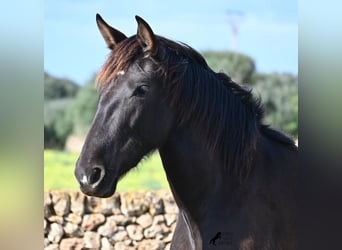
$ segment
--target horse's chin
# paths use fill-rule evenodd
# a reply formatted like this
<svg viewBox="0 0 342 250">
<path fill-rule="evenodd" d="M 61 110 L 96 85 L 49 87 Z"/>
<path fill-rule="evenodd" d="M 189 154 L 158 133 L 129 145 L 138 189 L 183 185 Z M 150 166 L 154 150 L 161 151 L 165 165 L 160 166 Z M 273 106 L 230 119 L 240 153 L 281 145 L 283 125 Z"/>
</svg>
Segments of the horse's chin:
<svg viewBox="0 0 342 250">
<path fill-rule="evenodd" d="M 108 198 L 112 196 L 115 192 L 115 189 L 114 191 L 105 193 L 102 193 L 97 195 L 93 195 L 93 196 L 101 198 Z"/>
<path fill-rule="evenodd" d="M 82 188 L 82 187 L 80 188 L 82 192 L 83 193 L 88 196 L 90 196 L 102 198 L 106 198 L 110 197 L 115 193 L 118 180 L 117 179 L 112 183 L 111 183 L 110 187 L 105 188 L 100 185 L 98 188 L 94 189 L 90 189 Z"/>
<path fill-rule="evenodd" d="M 125 177 L 125 176 L 135 165 L 133 166 L 126 169 L 128 170 L 126 170 L 121 173 L 115 173 L 117 174 L 109 173 L 111 174 L 109 175 L 113 177 L 108 177 L 106 178 L 112 179 L 112 182 L 108 182 L 102 183 L 96 188 L 91 190 L 82 190 L 82 187 L 81 190 L 82 192 L 87 195 L 101 198 L 107 198 L 113 195 L 115 195 L 114 194 L 116 190 L 117 184 L 121 179 Z M 114 175 L 114 178 L 113 176 L 111 175 Z M 120 168 L 123 169 L 125 168 Z"/>
</svg>

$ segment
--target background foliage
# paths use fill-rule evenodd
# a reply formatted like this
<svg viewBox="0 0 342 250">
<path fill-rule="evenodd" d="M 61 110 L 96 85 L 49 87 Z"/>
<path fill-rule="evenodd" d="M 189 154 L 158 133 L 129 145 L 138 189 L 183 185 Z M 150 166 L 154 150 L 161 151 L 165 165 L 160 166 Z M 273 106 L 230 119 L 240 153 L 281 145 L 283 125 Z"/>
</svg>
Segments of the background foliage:
<svg viewBox="0 0 342 250">
<path fill-rule="evenodd" d="M 64 147 L 67 137 L 72 134 L 85 134 L 90 124 L 95 113 L 98 96 L 97 92 L 94 86 L 94 77 L 87 83 L 81 87 L 69 80 L 55 78 L 45 73 L 44 104 L 44 148 L 54 148 L 61 149 Z"/>
<path fill-rule="evenodd" d="M 64 78 L 57 78 L 52 76 L 45 72 L 44 75 L 44 99 L 46 100 L 50 100 L 63 98 L 74 97 L 79 89 L 79 85 L 72 81 Z"/>
<path fill-rule="evenodd" d="M 71 122 L 72 126 L 72 133 L 81 135 L 86 133 L 88 128 L 91 123 L 96 111 L 98 96 L 97 90 L 95 89 L 94 85 L 95 76 L 79 90 L 76 96 L 74 101 L 69 109 L 66 114 Z"/>
<path fill-rule="evenodd" d="M 44 106 L 44 148 L 54 148 L 63 149 L 66 139 L 72 132 L 72 124 L 70 119 L 67 114 L 74 100 L 75 99 L 69 98 L 64 98 L 60 99 L 56 99 L 48 101 L 45 101 Z"/>
<path fill-rule="evenodd" d="M 298 77 L 288 74 L 278 74 L 280 73 L 266 74 L 254 73 L 251 80 L 251 84 L 253 85 L 255 94 L 261 97 L 265 110 L 265 117 L 264 122 L 273 126 L 295 137 L 298 137 Z"/>
<path fill-rule="evenodd" d="M 201 53 L 206 60 L 208 64 L 215 72 L 219 72 L 223 71 L 232 78 L 235 82 L 240 83 L 249 83 L 252 75 L 255 69 L 255 65 L 253 59 L 245 55 L 233 52 L 225 51 L 222 52 L 218 51 L 205 51 Z"/>
</svg>

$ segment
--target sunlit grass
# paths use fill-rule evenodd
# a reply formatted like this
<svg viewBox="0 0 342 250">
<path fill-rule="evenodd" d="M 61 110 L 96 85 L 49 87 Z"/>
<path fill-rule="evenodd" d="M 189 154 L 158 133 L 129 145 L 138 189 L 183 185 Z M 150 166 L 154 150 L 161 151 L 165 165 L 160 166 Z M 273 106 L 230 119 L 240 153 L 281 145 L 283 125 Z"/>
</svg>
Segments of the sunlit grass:
<svg viewBox="0 0 342 250">
<path fill-rule="evenodd" d="M 74 168 L 78 155 L 78 154 L 52 150 L 44 150 L 44 190 L 53 189 L 62 189 L 79 190 L 78 184 L 74 176 Z M 169 188 L 159 155 L 156 151 L 150 156 L 139 163 L 138 167 L 130 171 L 124 178 L 120 180 L 117 186 L 117 191 L 127 191 L 150 190 L 167 189 Z"/>
</svg>

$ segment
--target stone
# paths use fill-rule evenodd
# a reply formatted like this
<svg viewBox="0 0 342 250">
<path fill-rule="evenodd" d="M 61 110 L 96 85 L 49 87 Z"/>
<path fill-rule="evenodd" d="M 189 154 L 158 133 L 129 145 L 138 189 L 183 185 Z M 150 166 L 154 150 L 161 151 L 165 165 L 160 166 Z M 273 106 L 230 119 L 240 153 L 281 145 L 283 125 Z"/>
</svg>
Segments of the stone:
<svg viewBox="0 0 342 250">
<path fill-rule="evenodd" d="M 155 239 L 161 241 L 163 241 L 164 237 L 164 235 L 159 233 L 157 234 L 156 235 Z"/>
<path fill-rule="evenodd" d="M 86 212 L 89 213 L 101 213 L 105 215 L 120 214 L 120 206 L 121 204 L 120 199 L 120 195 L 116 193 L 114 195 L 108 198 L 87 197 L 86 200 L 85 204 Z"/>
<path fill-rule="evenodd" d="M 99 249 L 100 247 L 101 242 L 100 241 L 100 236 L 99 234 L 95 232 L 88 231 L 84 233 L 84 238 L 83 236 L 84 244 L 84 248 L 93 249 Z"/>
<path fill-rule="evenodd" d="M 100 212 L 106 215 L 117 214 L 121 214 L 120 208 L 121 204 L 120 195 L 117 193 L 114 194 L 114 195 L 108 198 L 102 199 L 101 202 L 102 207 Z"/>
<path fill-rule="evenodd" d="M 55 215 L 55 213 L 53 209 L 53 206 L 51 205 L 44 205 L 44 218 L 48 218 L 54 215 Z"/>
<path fill-rule="evenodd" d="M 68 222 L 63 226 L 65 227 L 63 227 L 65 234 L 66 235 L 70 237 L 81 237 L 85 234 L 84 233 L 80 227 L 72 223 Z"/>
<path fill-rule="evenodd" d="M 150 201 L 149 213 L 153 216 L 156 215 L 160 214 L 164 214 L 164 203 L 162 198 L 155 192 L 147 192 L 146 195 L 146 199 L 149 199 Z"/>
<path fill-rule="evenodd" d="M 82 219 L 81 215 L 75 214 L 76 213 L 71 213 L 69 214 L 65 217 L 65 221 L 72 223 L 76 225 L 80 225 L 82 221 Z"/>
<path fill-rule="evenodd" d="M 53 209 L 53 206 L 51 196 L 49 192 L 44 192 L 44 218 L 47 218 L 53 215 L 55 215 L 55 213 Z"/>
<path fill-rule="evenodd" d="M 150 227 L 144 230 L 144 237 L 147 239 L 156 239 L 163 240 L 170 231 L 169 230 L 165 225 L 166 224 L 161 224 L 157 225 L 153 225 Z"/>
<path fill-rule="evenodd" d="M 126 246 L 131 247 L 133 247 L 137 244 L 135 242 L 130 239 L 126 239 L 124 242 Z"/>
<path fill-rule="evenodd" d="M 176 227 L 177 223 L 173 223 L 175 224 L 171 224 L 171 226 L 169 228 L 171 232 L 174 232 Z"/>
<path fill-rule="evenodd" d="M 60 249 L 63 250 L 71 249 L 74 250 L 80 250 L 84 249 L 83 247 L 84 243 L 82 238 L 64 238 L 66 239 L 62 239 L 60 245 Z"/>
<path fill-rule="evenodd" d="M 71 212 L 77 215 L 83 215 L 85 210 L 85 195 L 84 195 L 80 192 L 70 192 L 70 204 L 71 202 L 70 208 Z"/>
<path fill-rule="evenodd" d="M 165 214 L 164 216 L 166 223 L 167 226 L 169 226 L 177 221 L 177 219 L 178 215 L 176 214 Z"/>
<path fill-rule="evenodd" d="M 153 225 L 160 224 L 164 223 L 165 221 L 165 219 L 163 215 L 158 215 L 154 217 L 153 220 Z"/>
<path fill-rule="evenodd" d="M 58 244 L 52 244 L 48 245 L 48 246 L 43 249 L 45 250 L 59 250 L 60 249 Z"/>
<path fill-rule="evenodd" d="M 70 211 L 70 197 L 68 193 L 66 192 L 56 191 L 52 191 L 51 193 L 54 211 L 55 211 L 56 215 L 60 216 L 64 216 L 68 214 Z"/>
<path fill-rule="evenodd" d="M 105 224 L 104 224 L 98 228 L 97 232 L 102 236 L 111 238 L 117 230 L 116 221 L 115 223 L 115 218 L 112 216 L 108 217 L 107 218 Z"/>
<path fill-rule="evenodd" d="M 44 238 L 44 248 L 48 246 L 50 243 L 49 239 L 48 238 Z"/>
<path fill-rule="evenodd" d="M 163 250 L 165 246 L 165 243 L 161 241 L 157 240 L 155 240 L 149 239 L 151 240 L 145 240 L 140 242 L 137 249 L 140 250 Z"/>
<path fill-rule="evenodd" d="M 114 246 L 114 250 L 125 250 L 126 248 L 125 244 L 123 243 L 125 242 L 117 242 Z"/>
<path fill-rule="evenodd" d="M 70 194 L 64 192 L 53 191 L 44 193 L 44 249 L 122 249 L 126 250 L 131 249 L 146 249 L 150 250 L 157 249 L 169 249 L 177 219 L 178 208 L 170 192 L 163 191 L 153 192 L 123 193 L 104 199 L 85 196 L 79 192 L 70 192 Z"/>
<path fill-rule="evenodd" d="M 171 231 L 169 227 L 164 224 L 166 223 L 161 223 L 163 224 L 158 224 L 161 226 L 163 235 L 166 235 L 170 233 Z"/>
<path fill-rule="evenodd" d="M 81 226 L 84 231 L 89 231 L 94 230 L 99 226 L 105 222 L 105 216 L 102 214 L 85 214 L 83 218 L 82 226 Z"/>
<path fill-rule="evenodd" d="M 102 209 L 100 209 L 101 203 L 101 198 L 89 196 L 86 196 L 85 201 L 85 213 L 99 213 L 97 212 Z"/>
<path fill-rule="evenodd" d="M 132 246 L 128 246 L 123 242 L 117 242 L 114 247 L 115 250 L 136 250 L 136 247 Z"/>
<path fill-rule="evenodd" d="M 172 194 L 169 192 L 164 192 L 162 197 L 163 197 L 165 213 L 168 214 L 178 214 L 178 207 L 176 203 L 173 198 Z"/>
<path fill-rule="evenodd" d="M 55 215 L 48 217 L 48 221 L 52 223 L 55 223 L 53 222 L 57 223 L 61 225 L 65 222 L 64 221 L 63 217 Z"/>
<path fill-rule="evenodd" d="M 107 238 L 101 238 L 101 250 L 114 250 L 114 246 L 111 244 Z"/>
<path fill-rule="evenodd" d="M 144 229 L 152 225 L 152 216 L 148 213 L 146 213 L 142 215 L 136 219 L 136 222 L 144 228 Z"/>
<path fill-rule="evenodd" d="M 143 234 L 142 230 L 143 230 L 141 226 L 139 225 L 128 225 L 126 228 L 126 230 L 128 234 L 130 239 L 137 241 L 139 241 L 143 239 Z"/>
<path fill-rule="evenodd" d="M 46 191 L 44 193 L 44 205 L 51 205 L 52 203 L 52 198 L 50 192 Z"/>
<path fill-rule="evenodd" d="M 173 233 L 171 232 L 167 234 L 166 237 L 163 238 L 163 241 L 166 243 L 170 243 L 171 242 L 173 237 Z"/>
<path fill-rule="evenodd" d="M 44 218 L 44 236 L 46 236 L 48 232 L 48 224 L 46 220 Z"/>
<path fill-rule="evenodd" d="M 139 216 L 143 214 L 148 211 L 150 204 L 150 200 L 146 199 L 145 198 L 144 192 L 138 192 L 132 193 L 126 192 L 128 193 L 122 193 L 121 196 L 121 211 L 124 215 L 129 216 Z"/>
<path fill-rule="evenodd" d="M 131 224 L 135 222 L 134 217 L 131 217 L 123 215 L 114 215 L 112 216 L 118 226 L 125 226 L 129 224 Z"/>
<path fill-rule="evenodd" d="M 60 225 L 56 223 L 52 223 L 50 226 L 50 229 L 48 234 L 48 238 L 50 242 L 55 243 L 59 243 L 64 234 L 63 227 Z"/>
<path fill-rule="evenodd" d="M 117 242 L 121 242 L 125 240 L 126 238 L 127 240 L 128 233 L 125 231 L 118 231 L 116 232 L 115 232 L 111 239 L 116 243 Z"/>
<path fill-rule="evenodd" d="M 164 249 L 165 250 L 170 250 L 171 248 L 171 243 L 170 243 L 166 244 L 166 245 Z"/>
<path fill-rule="evenodd" d="M 161 225 L 155 224 L 150 227 L 144 230 L 144 234 L 143 232 L 145 238 L 147 239 L 156 238 L 159 233 L 162 237 L 163 235 L 163 229 Z"/>
</svg>

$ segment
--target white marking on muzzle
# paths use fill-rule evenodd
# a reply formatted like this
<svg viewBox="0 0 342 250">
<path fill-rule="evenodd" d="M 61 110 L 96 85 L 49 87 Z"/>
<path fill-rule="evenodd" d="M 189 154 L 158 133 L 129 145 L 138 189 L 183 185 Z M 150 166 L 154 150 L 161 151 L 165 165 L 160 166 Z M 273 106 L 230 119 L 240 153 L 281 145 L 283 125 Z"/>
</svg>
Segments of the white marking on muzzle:
<svg viewBox="0 0 342 250">
<path fill-rule="evenodd" d="M 85 185 L 85 183 L 86 185 L 88 181 L 87 180 L 86 174 L 85 176 L 84 174 L 81 180 L 81 183 Z"/>
</svg>

